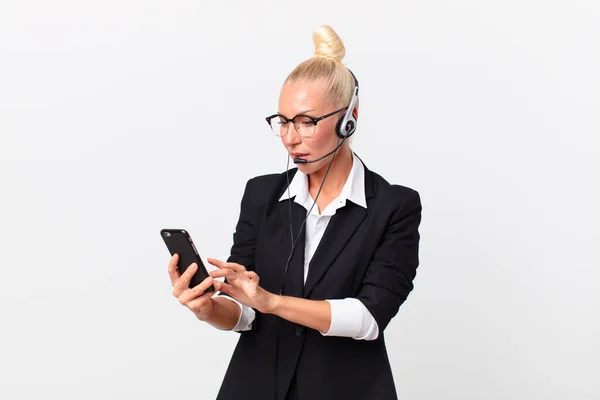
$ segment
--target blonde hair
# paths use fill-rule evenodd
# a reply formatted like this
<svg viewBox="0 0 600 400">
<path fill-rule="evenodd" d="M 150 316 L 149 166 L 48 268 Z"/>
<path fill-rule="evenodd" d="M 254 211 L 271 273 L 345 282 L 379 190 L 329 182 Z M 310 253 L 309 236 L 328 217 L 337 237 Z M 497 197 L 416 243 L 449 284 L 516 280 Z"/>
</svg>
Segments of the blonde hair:
<svg viewBox="0 0 600 400">
<path fill-rule="evenodd" d="M 349 104 L 355 89 L 355 82 L 353 76 L 347 68 L 342 62 L 345 55 L 345 48 L 340 38 L 330 26 L 325 25 L 317 28 L 313 31 L 313 40 L 315 47 L 315 55 L 300 64 L 289 74 L 284 83 L 303 80 L 309 81 L 324 80 L 329 84 L 324 95 L 327 102 L 330 102 L 339 108 L 350 105 Z"/>
</svg>

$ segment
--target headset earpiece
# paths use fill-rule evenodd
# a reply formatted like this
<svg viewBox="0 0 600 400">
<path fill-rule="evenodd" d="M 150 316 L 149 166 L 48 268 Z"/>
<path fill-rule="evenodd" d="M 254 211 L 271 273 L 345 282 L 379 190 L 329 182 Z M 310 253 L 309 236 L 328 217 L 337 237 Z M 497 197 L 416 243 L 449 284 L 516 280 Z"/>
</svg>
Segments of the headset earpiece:
<svg viewBox="0 0 600 400">
<path fill-rule="evenodd" d="M 353 134 L 355 130 L 356 126 L 355 120 L 353 118 L 349 120 L 346 118 L 346 114 L 339 119 L 339 120 L 336 126 L 336 135 L 342 139 L 347 138 Z M 344 124 L 344 120 L 347 122 Z"/>
<path fill-rule="evenodd" d="M 355 132 L 356 128 L 357 122 L 353 115 L 353 111 L 356 106 L 358 96 L 359 88 L 358 82 L 352 71 L 349 70 L 355 82 L 355 90 L 347 110 L 346 110 L 345 114 L 341 117 L 336 126 L 336 133 L 341 139 L 345 139 L 351 136 Z"/>
</svg>

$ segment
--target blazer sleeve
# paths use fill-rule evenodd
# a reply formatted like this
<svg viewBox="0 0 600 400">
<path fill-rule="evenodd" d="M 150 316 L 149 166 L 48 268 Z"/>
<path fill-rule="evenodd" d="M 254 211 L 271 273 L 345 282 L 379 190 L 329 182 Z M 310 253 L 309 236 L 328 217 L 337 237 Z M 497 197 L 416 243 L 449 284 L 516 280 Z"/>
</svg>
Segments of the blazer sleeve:
<svg viewBox="0 0 600 400">
<path fill-rule="evenodd" d="M 233 236 L 233 244 L 227 261 L 237 263 L 245 266 L 247 270 L 254 270 L 254 255 L 256 240 L 256 222 L 253 217 L 256 217 L 255 207 L 252 201 L 252 197 L 251 178 L 246 184 L 240 207 L 240 213 Z M 255 311 L 249 307 L 242 304 L 225 293 L 219 293 L 218 296 L 225 297 L 238 304 L 241 312 L 238 321 L 232 330 L 238 332 L 245 331 L 251 329 L 251 325 L 255 318 Z M 223 282 L 227 282 L 226 278 Z"/>
<path fill-rule="evenodd" d="M 372 260 L 367 270 L 357 297 L 366 307 L 375 319 L 379 329 L 379 337 L 390 321 L 397 313 L 399 308 L 413 288 L 413 282 L 419 262 L 419 257 L 418 253 L 420 236 L 418 229 L 421 221 L 422 206 L 418 192 L 412 190 L 401 205 L 392 215 L 389 220 L 384 234 L 375 252 Z"/>
<path fill-rule="evenodd" d="M 256 201 L 256 193 L 254 187 L 254 179 L 250 179 L 247 183 L 244 192 L 241 203 L 239 218 L 233 236 L 233 244 L 231 248 L 230 255 L 227 261 L 237 263 L 245 266 L 247 270 L 254 270 L 254 256 L 257 237 L 257 219 L 260 215 Z"/>
</svg>

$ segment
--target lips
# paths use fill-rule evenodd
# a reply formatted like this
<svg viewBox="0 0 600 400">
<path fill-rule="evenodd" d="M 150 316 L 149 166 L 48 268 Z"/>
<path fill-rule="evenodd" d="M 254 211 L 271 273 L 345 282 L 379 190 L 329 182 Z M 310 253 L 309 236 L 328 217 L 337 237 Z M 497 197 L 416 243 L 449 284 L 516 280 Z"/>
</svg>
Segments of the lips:
<svg viewBox="0 0 600 400">
<path fill-rule="evenodd" d="M 305 158 L 309 155 L 306 153 L 292 153 L 292 156 L 295 158 Z"/>
</svg>

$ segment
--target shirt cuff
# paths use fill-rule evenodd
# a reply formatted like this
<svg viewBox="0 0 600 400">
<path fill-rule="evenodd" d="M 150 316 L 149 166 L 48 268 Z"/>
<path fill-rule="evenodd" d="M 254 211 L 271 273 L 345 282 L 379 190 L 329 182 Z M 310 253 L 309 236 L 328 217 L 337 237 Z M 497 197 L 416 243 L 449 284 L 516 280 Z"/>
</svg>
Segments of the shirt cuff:
<svg viewBox="0 0 600 400">
<path fill-rule="evenodd" d="M 240 307 L 241 311 L 239 318 L 237 323 L 231 331 L 246 331 L 251 330 L 253 322 L 255 318 L 255 311 L 250 307 L 244 305 L 238 301 L 227 295 L 219 294 L 219 296 L 227 299 L 235 303 Z"/>
<path fill-rule="evenodd" d="M 331 324 L 328 333 L 320 332 L 324 336 L 331 336 L 350 337 L 359 340 L 373 340 L 377 338 L 379 334 L 377 323 L 372 315 L 360 300 L 353 298 L 347 298 L 343 299 L 338 299 L 328 300 L 331 310 Z"/>
</svg>

